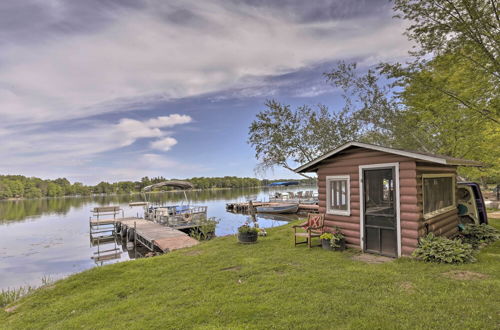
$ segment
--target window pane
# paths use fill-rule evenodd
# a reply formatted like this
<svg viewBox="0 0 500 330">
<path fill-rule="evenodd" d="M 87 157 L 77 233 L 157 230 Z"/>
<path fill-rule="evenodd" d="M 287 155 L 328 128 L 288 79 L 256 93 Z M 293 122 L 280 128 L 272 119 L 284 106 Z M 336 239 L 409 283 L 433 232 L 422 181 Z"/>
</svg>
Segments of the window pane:
<svg viewBox="0 0 500 330">
<path fill-rule="evenodd" d="M 346 211 L 348 208 L 348 188 L 347 184 L 348 184 L 347 180 L 343 179 L 337 180 L 328 180 L 330 197 L 329 202 L 329 209 L 333 210 L 337 210 Z"/>
<path fill-rule="evenodd" d="M 436 178 L 424 178 L 423 183 L 424 214 L 442 209 L 453 205 L 453 196 L 454 190 L 452 177 L 440 177 Z"/>
</svg>

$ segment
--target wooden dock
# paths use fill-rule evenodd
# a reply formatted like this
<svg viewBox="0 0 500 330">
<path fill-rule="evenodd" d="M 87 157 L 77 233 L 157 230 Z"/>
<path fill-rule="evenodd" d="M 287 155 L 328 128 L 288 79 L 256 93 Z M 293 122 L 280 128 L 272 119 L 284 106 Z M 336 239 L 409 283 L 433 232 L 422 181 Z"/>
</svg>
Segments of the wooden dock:
<svg viewBox="0 0 500 330">
<path fill-rule="evenodd" d="M 250 206 L 248 202 L 243 202 L 241 203 L 230 203 L 226 204 L 226 210 L 231 212 L 240 213 L 248 213 L 250 212 L 249 208 Z M 297 213 L 319 213 L 319 206 L 315 204 L 299 204 L 299 207 Z M 281 204 L 288 204 L 285 202 L 281 203 L 269 202 L 261 202 L 255 201 L 257 202 L 252 202 L 253 207 L 270 206 L 277 206 Z"/>
<path fill-rule="evenodd" d="M 172 228 L 147 220 L 139 218 L 117 218 L 115 224 L 117 233 L 126 233 L 125 236 L 129 241 L 133 241 L 136 246 L 139 243 L 151 251 L 156 251 L 167 252 L 182 248 L 189 247 L 199 244 L 197 240 L 191 237 L 187 234 L 179 230 Z"/>
</svg>

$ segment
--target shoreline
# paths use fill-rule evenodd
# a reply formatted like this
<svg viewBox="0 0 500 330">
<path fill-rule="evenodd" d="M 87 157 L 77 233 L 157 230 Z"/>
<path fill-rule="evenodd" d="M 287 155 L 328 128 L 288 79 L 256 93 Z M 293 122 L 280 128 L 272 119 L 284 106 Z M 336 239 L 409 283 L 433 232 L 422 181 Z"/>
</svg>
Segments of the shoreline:
<svg viewBox="0 0 500 330">
<path fill-rule="evenodd" d="M 0 202 L 15 202 L 29 200 L 59 199 L 66 198 L 76 198 L 97 197 L 120 196 L 130 195 L 131 196 L 145 193 L 143 192 L 131 192 L 129 193 L 107 193 L 84 195 L 72 195 L 52 197 L 25 198 L 23 197 L 12 197 L 5 199 L 0 199 Z M 193 189 L 189 190 L 190 192 L 209 191 L 218 191 L 238 189 L 243 189 L 266 188 L 271 188 L 266 186 L 247 186 L 249 187 L 219 188 Z M 182 192 L 182 190 L 170 190 L 168 191 L 157 191 L 147 192 L 147 194 L 175 193 Z M 309 187 L 312 185 L 299 185 L 295 187 Z"/>
</svg>

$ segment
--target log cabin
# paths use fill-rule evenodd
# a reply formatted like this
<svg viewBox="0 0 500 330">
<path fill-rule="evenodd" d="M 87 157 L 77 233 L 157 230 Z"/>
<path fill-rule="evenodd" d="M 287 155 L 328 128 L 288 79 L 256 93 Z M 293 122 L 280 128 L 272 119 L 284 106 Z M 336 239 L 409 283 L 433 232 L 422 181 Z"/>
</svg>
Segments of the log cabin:
<svg viewBox="0 0 500 330">
<path fill-rule="evenodd" d="M 479 162 L 420 152 L 410 151 L 357 142 L 349 142 L 295 169 L 296 173 L 306 173 L 315 172 L 318 178 L 319 212 L 325 214 L 324 229 L 331 232 L 337 228 L 345 235 L 348 246 L 358 248 L 365 252 L 394 257 L 410 255 L 417 246 L 419 238 L 431 232 L 447 237 L 455 235 L 458 228 L 459 220 L 456 195 L 458 166 L 482 166 Z"/>
</svg>

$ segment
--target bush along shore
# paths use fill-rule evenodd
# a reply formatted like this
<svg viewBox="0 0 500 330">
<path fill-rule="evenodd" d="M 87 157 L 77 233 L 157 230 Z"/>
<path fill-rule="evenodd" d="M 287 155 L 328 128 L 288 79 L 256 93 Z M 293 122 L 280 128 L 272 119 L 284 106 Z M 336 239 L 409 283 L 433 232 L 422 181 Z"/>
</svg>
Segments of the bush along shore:
<svg viewBox="0 0 500 330">
<path fill-rule="evenodd" d="M 46 180 L 34 177 L 27 177 L 20 175 L 0 175 L 0 200 L 16 200 L 28 198 L 75 196 L 107 195 L 118 194 L 126 194 L 139 193 L 144 187 L 167 180 L 165 177 L 156 177 L 154 178 L 144 177 L 139 181 L 124 181 L 109 183 L 103 181 L 94 186 L 85 185 L 79 182 L 71 183 L 65 178 L 60 178 L 53 180 Z M 213 189 L 225 189 L 238 188 L 261 187 L 273 182 L 282 181 L 288 181 L 283 179 L 275 180 L 260 179 L 244 177 L 224 176 L 226 177 L 196 177 L 184 180 L 192 183 L 198 190 Z M 300 180 L 293 180 L 305 184 L 315 184 L 316 180 L 305 179 Z M 172 188 L 166 187 L 161 191 L 167 191 Z"/>
<path fill-rule="evenodd" d="M 0 311 L 0 327 L 5 329 L 36 328 L 193 328 L 197 327 L 212 328 L 352 328 L 361 329 L 384 328 L 495 328 L 499 325 L 498 296 L 491 293 L 500 291 L 500 267 L 498 260 L 500 245 L 498 241 L 482 248 L 475 256 L 477 263 L 449 264 L 423 262 L 413 258 L 402 258 L 383 263 L 360 262 L 359 251 L 349 249 L 343 252 L 327 251 L 320 248 L 294 247 L 291 224 L 284 226 L 268 229 L 268 235 L 259 238 L 256 244 L 240 244 L 235 236 L 216 238 L 191 248 L 175 251 L 158 257 L 135 260 L 92 269 L 57 282 L 50 286 L 35 291 Z M 500 220 L 490 220 L 493 227 L 500 228 Z"/>
</svg>

